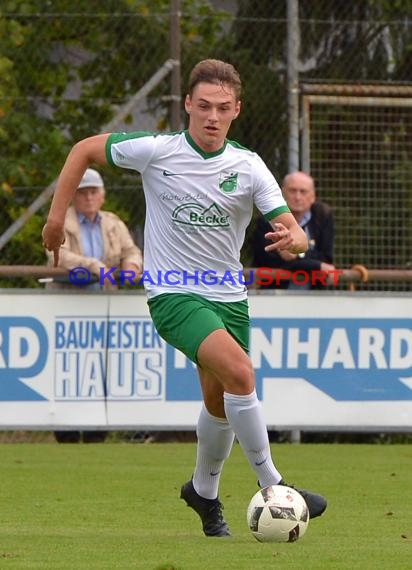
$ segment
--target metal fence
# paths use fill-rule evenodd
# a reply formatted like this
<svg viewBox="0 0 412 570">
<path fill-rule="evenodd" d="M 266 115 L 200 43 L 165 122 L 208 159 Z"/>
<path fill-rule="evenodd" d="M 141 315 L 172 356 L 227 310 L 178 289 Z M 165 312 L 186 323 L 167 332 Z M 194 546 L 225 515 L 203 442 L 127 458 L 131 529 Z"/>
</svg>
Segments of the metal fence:
<svg viewBox="0 0 412 570">
<path fill-rule="evenodd" d="M 338 230 L 335 245 L 335 262 L 339 267 L 356 264 L 377 269 L 407 269 L 412 267 L 412 199 L 410 158 L 412 154 L 412 88 L 404 86 L 350 85 L 302 85 L 302 110 L 303 126 L 302 163 L 305 170 L 310 171 L 317 181 L 318 195 L 333 206 Z M 369 289 L 410 290 L 410 282 L 372 282 L 362 286 Z"/>
<path fill-rule="evenodd" d="M 31 205 L 56 178 L 70 146 L 80 138 L 102 131 L 169 60 L 180 61 L 135 104 L 115 127 L 120 130 L 167 130 L 186 121 L 176 79 L 184 95 L 188 72 L 197 60 L 214 56 L 234 62 L 244 81 L 243 109 L 229 136 L 259 152 L 280 181 L 290 168 L 291 78 L 298 78 L 297 93 L 305 96 L 304 84 L 362 83 L 397 84 L 409 81 L 412 74 L 410 6 L 408 0 L 391 3 L 379 0 L 350 3 L 336 0 L 274 1 L 141 0 L 112 2 L 108 0 L 60 0 L 52 3 L 40 0 L 10 2 L 10 12 L 0 12 L 0 32 L 3 38 L 0 48 L 0 206 L 3 214 L 0 221 L 1 264 L 38 265 L 46 262 L 39 238 L 48 204 Z M 410 264 L 410 216 L 412 192 L 406 170 L 410 162 L 411 114 L 409 105 L 332 105 L 331 100 L 311 104 L 311 114 L 297 134 L 306 141 L 303 148 L 310 149 L 310 162 L 299 156 L 298 166 L 312 170 L 320 196 L 335 209 L 337 224 L 336 265 L 348 269 L 354 264 L 367 264 L 378 269 L 402 269 Z M 126 172 L 118 173 L 108 168 L 103 171 L 107 189 L 107 206 L 121 215 L 136 234 L 140 236 L 145 210 L 140 181 Z M 37 285 L 37 281 L 1 280 L 2 286 Z M 251 255 L 249 238 L 253 223 L 243 251 L 243 262 L 250 265 Z M 18 229 L 1 238 L 19 220 Z M 340 154 L 331 167 L 330 153 Z M 385 282 L 374 288 L 389 289 L 392 285 Z M 409 96 L 396 95 L 409 102 Z M 176 104 L 181 108 L 176 117 Z"/>
</svg>

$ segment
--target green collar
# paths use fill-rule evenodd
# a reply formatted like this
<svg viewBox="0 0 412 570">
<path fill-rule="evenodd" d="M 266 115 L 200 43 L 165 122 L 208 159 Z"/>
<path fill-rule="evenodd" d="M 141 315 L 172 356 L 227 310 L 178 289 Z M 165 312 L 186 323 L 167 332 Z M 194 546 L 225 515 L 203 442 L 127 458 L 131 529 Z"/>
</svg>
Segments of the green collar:
<svg viewBox="0 0 412 570">
<path fill-rule="evenodd" d="M 226 147 L 227 142 L 225 138 L 224 144 L 219 150 L 211 152 L 207 152 L 198 146 L 189 133 L 188 130 L 185 130 L 184 133 L 187 141 L 192 148 L 205 159 L 213 158 L 214 157 L 219 155 L 223 153 Z"/>
</svg>

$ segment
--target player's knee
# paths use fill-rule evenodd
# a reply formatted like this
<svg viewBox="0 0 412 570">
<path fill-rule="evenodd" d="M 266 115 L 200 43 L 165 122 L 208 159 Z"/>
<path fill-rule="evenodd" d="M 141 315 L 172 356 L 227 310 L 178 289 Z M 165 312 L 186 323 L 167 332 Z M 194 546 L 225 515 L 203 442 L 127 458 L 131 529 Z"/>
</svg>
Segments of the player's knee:
<svg viewBox="0 0 412 570">
<path fill-rule="evenodd" d="M 225 390 L 234 393 L 241 393 L 248 394 L 254 389 L 254 371 L 251 363 L 248 359 L 241 362 L 233 362 L 226 372 L 225 377 Z"/>
</svg>

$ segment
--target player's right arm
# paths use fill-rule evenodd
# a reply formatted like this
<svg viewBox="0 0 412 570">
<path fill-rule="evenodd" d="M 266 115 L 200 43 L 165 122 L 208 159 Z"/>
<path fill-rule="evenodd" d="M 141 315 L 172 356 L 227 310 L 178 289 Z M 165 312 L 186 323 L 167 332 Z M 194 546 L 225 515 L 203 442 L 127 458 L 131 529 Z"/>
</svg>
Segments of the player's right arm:
<svg viewBox="0 0 412 570">
<path fill-rule="evenodd" d="M 67 209 L 85 171 L 93 162 L 102 165 L 107 164 L 105 151 L 106 143 L 109 134 L 102 134 L 84 139 L 73 146 L 60 173 L 47 219 L 47 220 L 42 232 L 43 243 L 45 248 L 54 253 L 54 265 L 57 267 L 60 247 L 64 241 L 64 223 Z"/>
</svg>

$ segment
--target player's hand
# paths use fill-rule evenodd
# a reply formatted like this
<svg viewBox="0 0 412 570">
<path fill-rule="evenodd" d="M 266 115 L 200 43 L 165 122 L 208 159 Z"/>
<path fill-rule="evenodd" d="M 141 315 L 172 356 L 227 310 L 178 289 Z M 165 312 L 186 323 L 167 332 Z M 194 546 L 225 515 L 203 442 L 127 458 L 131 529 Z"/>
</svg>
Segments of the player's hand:
<svg viewBox="0 0 412 570">
<path fill-rule="evenodd" d="M 56 222 L 48 220 L 43 228 L 42 233 L 43 245 L 48 251 L 52 251 L 54 255 L 54 267 L 58 266 L 60 246 L 64 243 L 65 239 L 64 232 L 64 226 Z"/>
<path fill-rule="evenodd" d="M 294 240 L 291 231 L 285 226 L 281 223 L 276 223 L 276 231 L 266 233 L 265 236 L 266 239 L 272 241 L 272 244 L 265 247 L 265 252 L 270 252 L 276 250 L 287 250 L 294 246 Z"/>
</svg>

